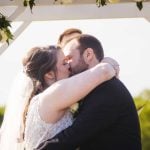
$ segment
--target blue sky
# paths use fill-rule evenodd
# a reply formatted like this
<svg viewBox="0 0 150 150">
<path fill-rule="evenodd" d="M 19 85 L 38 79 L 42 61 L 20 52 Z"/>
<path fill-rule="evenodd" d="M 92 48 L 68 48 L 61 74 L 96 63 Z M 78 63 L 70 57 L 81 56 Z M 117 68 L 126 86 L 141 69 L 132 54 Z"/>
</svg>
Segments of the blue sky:
<svg viewBox="0 0 150 150">
<path fill-rule="evenodd" d="M 60 33 L 62 33 L 65 29 L 70 28 L 77 28 L 81 29 L 84 33 L 91 34 L 97 37 L 102 43 L 105 52 L 105 56 L 109 56 L 115 59 L 119 62 L 121 71 L 120 72 L 120 78 L 124 83 L 127 87 L 133 96 L 137 95 L 143 90 L 150 87 L 150 71 L 149 67 L 150 61 L 149 57 L 150 55 L 150 23 L 146 20 L 142 18 L 134 18 L 130 19 L 126 18 L 127 19 L 101 19 L 79 20 L 73 20 L 51 21 L 42 21 L 32 22 L 24 31 L 7 49 L 0 57 L 0 67 L 1 71 L 0 78 L 0 104 L 4 104 L 7 100 L 10 91 L 14 80 L 16 76 L 21 69 L 21 60 L 25 52 L 33 46 L 54 44 L 56 43 Z M 21 24 L 21 22 L 12 22 L 12 31 L 14 32 Z"/>
</svg>

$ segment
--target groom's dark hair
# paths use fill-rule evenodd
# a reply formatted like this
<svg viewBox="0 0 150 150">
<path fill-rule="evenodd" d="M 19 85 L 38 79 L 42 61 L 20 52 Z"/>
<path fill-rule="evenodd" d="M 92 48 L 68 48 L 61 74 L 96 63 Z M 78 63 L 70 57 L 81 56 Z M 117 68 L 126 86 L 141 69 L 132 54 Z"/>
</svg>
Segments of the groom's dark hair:
<svg viewBox="0 0 150 150">
<path fill-rule="evenodd" d="M 88 48 L 92 48 L 96 57 L 97 58 L 99 62 L 104 58 L 104 53 L 102 45 L 100 41 L 95 37 L 91 35 L 86 34 L 82 34 L 77 37 L 76 38 L 79 44 L 78 49 L 80 50 L 80 54 L 82 55 L 84 51 Z"/>
</svg>

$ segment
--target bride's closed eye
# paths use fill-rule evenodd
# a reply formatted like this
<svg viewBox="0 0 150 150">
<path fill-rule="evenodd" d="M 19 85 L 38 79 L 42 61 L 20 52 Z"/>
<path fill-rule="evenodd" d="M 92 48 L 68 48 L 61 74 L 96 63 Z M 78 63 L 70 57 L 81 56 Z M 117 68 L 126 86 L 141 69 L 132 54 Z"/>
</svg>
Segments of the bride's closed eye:
<svg viewBox="0 0 150 150">
<path fill-rule="evenodd" d="M 66 58 L 63 62 L 64 67 L 66 65 L 68 65 L 68 60 Z"/>
<path fill-rule="evenodd" d="M 67 57 L 65 58 L 68 64 L 69 63 L 72 61 L 72 56 L 68 55 L 69 56 L 65 56 Z"/>
</svg>

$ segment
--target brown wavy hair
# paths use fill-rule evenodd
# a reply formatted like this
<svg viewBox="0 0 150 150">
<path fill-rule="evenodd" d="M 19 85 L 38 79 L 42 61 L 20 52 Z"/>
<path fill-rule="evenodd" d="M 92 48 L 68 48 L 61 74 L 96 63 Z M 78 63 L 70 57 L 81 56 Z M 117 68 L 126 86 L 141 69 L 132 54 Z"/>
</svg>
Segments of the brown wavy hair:
<svg viewBox="0 0 150 150">
<path fill-rule="evenodd" d="M 53 46 L 41 47 L 35 47 L 29 50 L 26 55 L 23 59 L 22 63 L 24 68 L 24 71 L 29 78 L 31 79 L 33 86 L 33 88 L 31 94 L 27 100 L 24 108 L 20 130 L 20 136 L 17 140 L 19 141 L 17 142 L 22 142 L 24 139 L 25 125 L 26 121 L 26 117 L 28 110 L 29 104 L 33 97 L 34 96 L 40 93 L 48 87 L 48 86 L 44 79 L 44 75 L 50 71 L 54 71 L 55 73 L 55 78 L 56 80 L 56 75 L 57 67 L 56 69 L 57 58 L 57 54 L 60 49 L 60 47 L 52 45 Z"/>
</svg>

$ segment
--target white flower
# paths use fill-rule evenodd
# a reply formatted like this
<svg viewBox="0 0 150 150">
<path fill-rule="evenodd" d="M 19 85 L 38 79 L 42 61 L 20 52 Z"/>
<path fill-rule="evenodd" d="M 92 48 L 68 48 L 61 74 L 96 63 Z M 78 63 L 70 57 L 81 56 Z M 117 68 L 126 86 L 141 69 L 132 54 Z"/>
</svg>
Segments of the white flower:
<svg viewBox="0 0 150 150">
<path fill-rule="evenodd" d="M 120 2 L 120 0 L 109 0 L 110 3 L 116 3 Z"/>
<path fill-rule="evenodd" d="M 74 113 L 76 112 L 79 107 L 79 103 L 77 103 L 73 104 L 70 108 L 71 112 Z"/>
<path fill-rule="evenodd" d="M 61 1 L 65 4 L 69 4 L 73 2 L 73 0 L 63 0 Z"/>
<path fill-rule="evenodd" d="M 66 4 L 70 4 L 74 1 L 72 0 L 56 0 L 55 3 Z"/>
<path fill-rule="evenodd" d="M 7 41 L 8 37 L 5 31 L 0 29 L 0 42 L 2 42 L 2 43 Z"/>
</svg>

